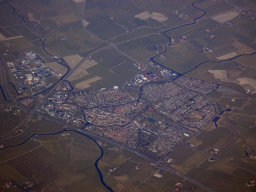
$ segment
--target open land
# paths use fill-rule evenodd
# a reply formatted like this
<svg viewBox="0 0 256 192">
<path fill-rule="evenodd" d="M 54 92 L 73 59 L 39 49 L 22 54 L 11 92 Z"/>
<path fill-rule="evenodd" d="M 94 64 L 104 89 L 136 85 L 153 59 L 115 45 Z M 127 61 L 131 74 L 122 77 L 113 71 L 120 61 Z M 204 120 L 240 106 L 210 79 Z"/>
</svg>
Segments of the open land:
<svg viewBox="0 0 256 192">
<path fill-rule="evenodd" d="M 222 14 L 212 17 L 212 19 L 218 22 L 223 24 L 224 23 L 235 18 L 235 17 L 239 15 L 239 12 L 238 12 L 233 11 L 229 12 Z"/>
<path fill-rule="evenodd" d="M 87 68 L 88 69 L 98 64 L 98 63 L 92 60 L 86 60 L 82 63 L 83 64 L 78 67 L 80 68 L 78 68 L 73 72 L 71 76 L 69 76 L 68 80 L 72 82 L 72 81 L 82 78 L 82 77 L 88 75 L 86 74 L 90 74 L 87 72 Z M 70 65 L 72 66 L 71 63 Z M 80 58 L 79 59 L 80 61 Z"/>
<path fill-rule="evenodd" d="M 151 18 L 156 20 L 160 22 L 166 21 L 168 19 L 165 15 L 158 13 L 154 12 L 151 14 L 148 12 L 145 12 L 141 13 L 137 15 L 133 16 L 143 20 L 147 19 L 151 17 Z"/>
<path fill-rule="evenodd" d="M 233 52 L 226 54 L 216 58 L 219 60 L 226 60 L 234 57 L 238 55 L 237 53 Z"/>
<path fill-rule="evenodd" d="M 199 2 L 188 0 L 154 1 L 150 0 L 100 1 L 49 0 L 45 1 L 37 0 L 14 0 L 0 2 L 0 146 L 0 190 L 8 191 L 109 191 L 110 187 L 114 191 L 126 192 L 133 191 L 206 191 L 255 192 L 256 130 L 256 111 L 255 22 L 255 2 L 247 0 L 210 0 Z"/>
<path fill-rule="evenodd" d="M 64 75 L 67 71 L 67 67 L 63 66 L 60 64 L 56 62 L 51 62 L 53 63 L 46 63 L 45 65 L 51 69 L 53 69 L 55 71 L 59 74 Z"/>
<path fill-rule="evenodd" d="M 71 68 L 74 68 L 83 58 L 78 55 L 70 55 L 72 56 L 68 56 L 64 57 L 64 59 L 68 64 Z"/>
<path fill-rule="evenodd" d="M 94 82 L 98 81 L 102 79 L 101 77 L 96 77 L 98 76 L 91 78 L 82 82 L 75 84 L 75 88 L 80 89 L 82 90 L 87 88 L 91 86 L 90 84 Z"/>
</svg>

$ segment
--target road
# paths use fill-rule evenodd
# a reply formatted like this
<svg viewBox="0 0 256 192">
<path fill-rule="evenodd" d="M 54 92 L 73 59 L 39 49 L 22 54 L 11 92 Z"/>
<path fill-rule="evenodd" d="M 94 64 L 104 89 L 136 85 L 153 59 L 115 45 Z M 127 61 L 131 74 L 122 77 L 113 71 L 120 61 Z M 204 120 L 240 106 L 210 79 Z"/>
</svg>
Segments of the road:
<svg viewBox="0 0 256 192">
<path fill-rule="evenodd" d="M 21 104 L 17 99 L 13 97 L 9 90 L 7 86 L 7 82 L 5 80 L 5 72 L 8 72 L 8 68 L 6 62 L 5 64 L 5 60 L 1 57 L 0 64 L 1 72 L 1 76 L 2 88 L 6 95 L 10 98 L 13 103 L 21 108 L 25 111 L 29 113 L 26 117 L 25 119 L 24 119 L 16 126 L 11 130 L 5 134 L 1 136 L 3 138 L 12 132 L 19 127 L 24 123 L 30 119 L 33 115 L 36 110 L 39 109 L 39 108 L 43 101 L 36 103 L 32 110 L 31 109 Z M 1 61 L 2 59 L 2 63 Z"/>
<path fill-rule="evenodd" d="M 153 163 L 158 167 L 166 170 L 178 176 L 183 178 L 200 187 L 210 192 L 214 192 L 215 191 L 211 189 L 192 179 L 181 173 L 169 166 L 165 164 L 147 156 L 141 153 L 126 146 L 107 138 L 99 136 L 100 135 L 98 135 L 85 130 L 87 129 L 79 130 L 77 130 L 77 127 L 71 125 L 56 119 L 52 117 L 47 115 L 47 118 L 52 121 L 63 125 L 70 128 L 70 130 L 68 129 L 64 130 L 67 131 L 76 132 L 82 134 L 88 135 L 90 137 L 107 142 L 124 149 L 147 160 L 152 163 Z M 38 112 L 42 115 L 45 116 L 45 114 L 41 112 Z"/>
<path fill-rule="evenodd" d="M 67 131 L 71 131 L 90 136 L 90 137 L 105 141 L 112 144 L 116 146 L 118 146 L 139 156 L 155 164 L 156 164 L 157 167 L 162 168 L 168 171 L 189 181 L 194 184 L 211 192 L 213 192 L 213 190 L 209 188 L 204 186 L 200 183 L 186 176 L 172 168 L 147 156 L 136 151 L 128 147 L 109 139 L 100 136 L 92 133 L 85 130 L 77 130 L 77 127 L 71 125 L 63 122 L 47 115 L 39 111 L 40 112 L 37 112 L 46 117 L 50 120 L 66 126 L 72 129 L 70 130 L 65 130 Z M 45 95 L 44 99 L 40 100 L 40 102 L 36 103 L 32 110 L 26 107 L 16 100 L 11 94 L 7 86 L 7 82 L 3 82 L 3 88 L 5 92 L 12 101 L 12 102 L 20 107 L 26 111 L 29 111 L 29 113 L 25 119 L 23 120 L 15 127 L 10 131 L 4 135 L 1 136 L 4 137 L 12 132 L 25 122 L 29 120 L 32 116 L 40 107 L 45 101 L 45 100 L 55 89 L 62 81 L 61 81 L 54 85 L 53 88 Z M 1 78 L 4 79 L 4 71 L 8 70 L 8 69 L 4 60 L 1 67 L 3 68 L 1 69 L 5 68 L 5 70 L 2 70 Z M 85 57 L 76 67 L 78 68 L 85 60 Z"/>
<path fill-rule="evenodd" d="M 211 192 L 214 190 L 204 186 L 200 183 L 180 173 L 174 169 L 167 165 L 161 162 L 159 162 L 149 157 L 142 154 L 137 151 L 106 138 L 100 136 L 89 132 L 85 130 L 82 130 L 78 131 L 76 127 L 70 125 L 58 120 L 48 116 L 40 112 L 41 114 L 45 116 L 52 121 L 62 124 L 72 129 L 70 130 L 65 130 L 67 131 L 71 131 L 86 135 L 88 135 L 94 138 L 108 142 L 125 149 L 149 161 L 154 163 L 159 167 L 169 171 L 176 175 L 177 175 Z M 36 111 L 40 108 L 42 104 L 44 104 L 48 96 L 61 84 L 63 80 L 68 78 L 72 73 L 80 67 L 87 58 L 83 58 L 73 69 L 68 68 L 68 73 L 64 75 L 64 77 L 50 88 L 48 92 L 45 94 L 43 99 L 40 99 L 40 101 L 36 103 L 34 107 L 30 109 L 21 104 L 16 98 L 13 98 L 9 91 L 7 87 L 7 82 L 3 83 L 3 88 L 5 92 L 10 97 L 14 104 L 29 112 L 28 116 L 17 126 L 9 132 L 8 133 L 3 136 L 5 136 L 14 130 L 20 125 L 25 122 L 29 120 Z M 180 26 L 172 28 L 168 30 L 165 29 L 158 32 L 155 32 L 131 39 L 111 45 L 111 44 L 104 47 L 95 51 L 89 55 L 92 55 L 97 52 L 114 46 L 115 47 L 120 44 L 140 38 L 149 36 L 153 34 L 156 34 L 163 31 L 165 36 L 170 39 L 165 33 L 171 30 L 173 30 L 184 26 L 193 24 L 195 23 L 197 19 L 199 19 L 205 15 L 205 12 L 203 15 L 198 18 L 194 19 L 194 22 Z M 117 48 L 118 51 L 136 62 L 138 62 L 118 49 Z M 5 64 L 5 70 L 8 70 L 8 66 L 7 68 Z M 151 58 L 153 60 L 157 55 Z M 193 5 L 195 7 L 193 2 L 192 6 Z M 167 52 L 167 48 L 166 46 L 166 50 Z M 170 43 L 166 44 L 169 45 Z M 159 53 L 162 54 L 164 53 Z"/>
</svg>

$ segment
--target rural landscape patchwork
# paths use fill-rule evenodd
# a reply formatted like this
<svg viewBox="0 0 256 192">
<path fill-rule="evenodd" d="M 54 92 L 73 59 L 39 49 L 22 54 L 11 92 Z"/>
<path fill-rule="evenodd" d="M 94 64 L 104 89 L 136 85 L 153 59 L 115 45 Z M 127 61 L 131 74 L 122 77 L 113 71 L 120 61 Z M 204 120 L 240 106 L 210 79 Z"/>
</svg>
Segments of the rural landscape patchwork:
<svg viewBox="0 0 256 192">
<path fill-rule="evenodd" d="M 0 191 L 7 192 L 170 192 L 178 191 L 189 192 L 256 192 L 256 0 L 0 0 Z"/>
</svg>

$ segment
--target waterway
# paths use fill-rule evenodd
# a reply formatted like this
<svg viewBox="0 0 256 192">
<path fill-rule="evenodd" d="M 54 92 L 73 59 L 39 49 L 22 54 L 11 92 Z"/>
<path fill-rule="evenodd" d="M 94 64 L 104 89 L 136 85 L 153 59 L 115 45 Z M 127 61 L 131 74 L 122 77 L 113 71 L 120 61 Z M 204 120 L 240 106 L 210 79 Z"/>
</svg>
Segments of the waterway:
<svg viewBox="0 0 256 192">
<path fill-rule="evenodd" d="M 174 71 L 177 75 L 176 77 L 171 80 L 169 80 L 162 82 L 149 82 L 140 87 L 140 91 L 139 96 L 137 100 L 139 103 L 140 97 L 141 99 L 142 91 L 143 87 L 147 85 L 147 84 L 164 83 L 169 81 L 173 81 L 178 78 L 196 69 L 200 66 L 209 62 L 218 63 L 220 63 L 234 60 L 235 59 L 242 56 L 250 56 L 256 54 L 256 52 L 254 52 L 250 54 L 244 54 L 238 55 L 232 58 L 224 60 L 219 61 L 219 62 L 211 60 L 207 60 L 198 64 L 193 68 L 187 71 L 182 74 L 175 71 L 167 67 L 156 61 L 155 62 L 155 58 L 167 52 L 168 50 L 168 46 L 172 45 L 171 44 L 171 37 L 167 35 L 167 33 L 180 28 L 187 26 L 196 24 L 197 20 L 201 19 L 202 17 L 206 15 L 207 12 L 204 10 L 195 6 L 195 4 L 200 2 L 204 0 L 198 0 L 200 1 L 193 2 L 192 5 L 194 8 L 199 10 L 203 12 L 204 13 L 200 16 L 194 19 L 193 22 L 185 24 L 182 25 L 165 31 L 164 30 L 163 35 L 169 39 L 169 44 L 168 42 L 165 46 L 165 50 L 151 57 L 150 60 L 154 63 L 161 66 L 166 69 Z M 218 86 L 221 84 L 217 84 Z"/>
<path fill-rule="evenodd" d="M 14 84 L 11 82 L 7 82 L 12 85 L 17 95 L 21 95 L 23 94 L 19 94 L 19 93 L 16 88 Z"/>
<path fill-rule="evenodd" d="M 43 39 L 43 38 L 38 36 L 28 29 L 21 24 L 26 24 L 25 18 L 23 16 L 16 13 L 16 9 L 9 3 L 6 1 L 3 2 L 6 3 L 9 7 L 13 9 L 13 14 L 21 18 L 22 22 L 20 25 L 21 26 L 26 30 L 37 37 L 40 42 L 42 43 L 41 46 L 46 55 L 50 56 L 53 59 L 60 64 L 67 68 L 67 71 L 57 82 L 46 89 L 40 92 L 35 94 L 34 96 L 38 95 L 47 91 L 51 89 L 56 84 L 64 79 L 69 72 L 70 71 L 70 67 L 59 61 L 58 59 L 54 58 L 54 55 L 51 55 L 45 48 L 45 43 Z"/>
<path fill-rule="evenodd" d="M 217 124 L 218 119 L 219 120 L 221 115 L 225 112 L 228 111 L 228 112 L 231 111 L 231 108 L 226 108 L 228 109 L 222 110 L 219 114 L 219 116 L 217 116 L 211 121 L 215 123 L 216 129 L 218 127 Z"/>
<path fill-rule="evenodd" d="M 67 130 L 65 131 L 75 132 L 84 136 L 92 140 L 100 149 L 101 153 L 97 160 L 94 163 L 94 165 L 97 170 L 98 171 L 101 182 L 109 191 L 114 192 L 105 182 L 103 178 L 103 176 L 101 172 L 101 171 L 98 166 L 98 162 L 100 161 L 104 154 L 104 150 L 103 149 L 98 143 L 96 140 L 85 134 L 75 130 Z"/>
<path fill-rule="evenodd" d="M 171 29 L 167 30 L 163 32 L 163 35 L 169 39 L 169 43 L 165 45 L 165 50 L 162 52 L 150 58 L 151 61 L 158 64 L 159 65 L 167 69 L 172 70 L 170 69 L 156 61 L 153 59 L 167 52 L 168 50 L 168 46 L 171 45 L 171 41 L 172 41 L 171 37 L 167 35 L 167 33 L 180 28 L 187 26 L 196 24 L 197 20 L 201 19 L 202 17 L 206 15 L 207 12 L 204 10 L 195 6 L 195 4 L 200 2 L 204 0 L 198 0 L 200 1 L 196 1 L 192 3 L 193 8 L 197 9 L 203 12 L 204 13 L 200 16 L 194 19 L 193 22 L 181 25 L 177 27 L 175 27 Z M 183 74 L 181 74 L 177 72 L 175 72 L 179 75 L 176 78 L 182 75 Z"/>
<path fill-rule="evenodd" d="M 0 149 L 0 151 L 5 149 L 17 147 L 22 145 L 29 141 L 32 137 L 37 136 L 47 136 L 60 134 L 64 132 L 72 132 L 83 135 L 84 136 L 93 141 L 99 148 L 101 152 L 100 156 L 98 157 L 94 163 L 94 165 L 97 170 L 98 171 L 101 183 L 106 187 L 109 191 L 114 192 L 104 181 L 103 176 L 98 166 L 98 162 L 100 161 L 104 154 L 104 152 L 103 148 L 99 145 L 97 141 L 89 136 L 81 132 L 76 130 L 71 130 L 65 129 L 63 130 L 58 132 L 46 134 L 34 134 L 32 135 L 27 139 L 21 143 L 16 145 L 10 146 L 5 146 L 5 147 Z"/>
<path fill-rule="evenodd" d="M 150 58 L 150 59 L 152 62 L 157 64 L 165 68 L 173 71 L 174 70 L 170 69 L 169 68 L 154 60 L 157 57 L 167 52 L 168 50 L 168 46 L 171 45 L 171 37 L 167 35 L 167 33 L 180 28 L 187 26 L 196 24 L 197 20 L 201 19 L 202 17 L 206 15 L 207 12 L 204 10 L 200 8 L 196 7 L 196 5 L 195 4 L 203 1 L 204 0 L 200 0 L 192 3 L 192 6 L 196 9 L 202 11 L 203 13 L 202 15 L 194 19 L 193 22 L 185 24 L 182 25 L 165 31 L 163 33 L 164 37 L 165 36 L 169 39 L 169 43 L 165 45 L 165 49 L 163 52 L 159 53 L 156 55 Z M 219 62 L 212 60 L 207 60 L 198 64 L 193 68 L 187 71 L 182 74 L 181 74 L 177 72 L 177 76 L 175 79 L 192 71 L 196 69 L 200 66 L 209 62 L 217 63 L 228 62 L 226 61 L 231 61 L 242 56 L 250 56 L 256 54 L 256 52 L 254 52 L 250 54 L 241 54 L 229 59 L 218 61 Z"/>
<path fill-rule="evenodd" d="M 48 135 L 59 134 L 65 131 L 71 131 L 76 132 L 90 139 L 100 148 L 101 154 L 97 160 L 95 161 L 94 165 L 98 172 L 100 179 L 101 183 L 110 191 L 113 192 L 113 190 L 104 182 L 102 174 L 98 166 L 98 163 L 103 156 L 104 154 L 104 152 L 102 148 L 97 142 L 97 141 L 85 134 L 77 131 L 69 130 L 64 130 L 62 131 L 57 133 L 45 134 L 40 134 L 43 135 Z M 71 67 L 67 66 L 56 59 L 45 49 L 45 43 L 42 38 L 37 36 L 40 41 L 41 41 L 42 45 L 41 45 L 43 50 L 46 54 L 52 58 L 53 58 L 60 64 L 64 66 L 68 69 L 66 73 L 59 79 L 59 81 L 54 84 L 50 87 L 43 91 L 34 95 L 35 96 L 44 92 L 50 89 L 56 84 L 64 79 L 67 74 L 69 73 Z M 23 16 L 16 14 L 16 9 L 6 1 L 4 1 L 7 5 L 13 9 L 13 14 L 17 16 L 22 18 L 22 21 L 25 25 L 25 19 Z M 6 147 L 1 149 L 0 150 L 4 150 L 5 149 L 19 146 L 24 144 L 28 141 L 29 141 L 31 137 L 32 137 L 37 134 L 35 134 L 33 135 L 23 142 L 17 145 L 11 146 Z M 7 102 L 11 102 L 6 99 L 5 95 L 1 86 L 0 84 L 0 88 L 4 98 Z M 35 35 L 34 33 L 24 27 L 26 30 Z M 89 124 L 85 124 L 84 128 Z M 15 91 L 16 89 L 14 85 Z M 72 88 L 73 90 L 73 87 Z"/>
<path fill-rule="evenodd" d="M 6 102 L 13 102 L 8 100 L 7 100 L 6 96 L 3 90 L 1 85 L 0 84 L 0 89 L 4 99 Z"/>
<path fill-rule="evenodd" d="M 158 64 L 159 65 L 170 70 L 172 70 L 154 60 L 157 57 L 163 54 L 168 51 L 168 46 L 171 45 L 171 37 L 167 35 L 167 33 L 173 30 L 178 29 L 182 27 L 195 24 L 197 21 L 199 19 L 206 15 L 207 12 L 204 10 L 195 6 L 195 4 L 202 1 L 203 0 L 199 0 L 192 3 L 192 5 L 194 8 L 199 10 L 203 12 L 204 13 L 200 16 L 194 19 L 193 22 L 176 27 L 169 30 L 167 30 L 162 34 L 165 36 L 169 39 L 169 43 L 165 45 L 165 50 L 162 52 L 150 58 L 151 61 Z M 99 158 L 95 161 L 94 165 L 97 170 L 98 171 L 101 182 L 108 190 L 112 192 L 113 190 L 104 182 L 102 174 L 98 166 L 98 163 L 103 156 L 104 152 L 102 148 L 97 142 L 97 141 L 85 134 L 78 131 L 72 130 L 66 130 L 66 129 L 62 131 L 57 133 L 45 134 L 38 134 L 39 135 L 48 135 L 59 134 L 65 131 L 75 132 L 80 134 L 90 139 L 100 148 L 101 152 L 101 154 Z M 230 59 L 224 60 L 218 62 L 209 60 L 198 64 L 192 69 L 182 74 L 175 72 L 178 74 L 176 78 L 175 79 L 181 76 L 194 70 L 201 65 L 202 65 L 209 62 L 219 63 L 227 61 L 230 61 L 241 56 L 250 55 L 256 54 L 256 52 L 249 54 L 242 54 Z M 70 69 L 69 67 L 55 59 L 58 63 L 64 66 L 68 69 L 67 73 L 60 78 L 59 81 L 52 85 L 52 86 L 41 92 L 36 94 L 37 95 L 50 89 L 56 84 L 64 79 L 67 74 L 69 73 Z M 41 45 L 44 52 L 52 58 L 54 58 L 45 48 L 45 43 L 43 39 L 43 38 L 37 36 L 40 41 L 41 41 L 42 45 Z M 12 8 L 15 15 L 22 18 L 22 22 L 25 24 L 26 22 L 24 17 L 18 14 L 16 14 L 16 9 L 6 1 L 3 1 Z M 0 149 L 1 150 L 8 149 L 6 148 L 16 147 L 24 144 L 25 143 L 32 137 L 37 134 L 33 134 L 30 138 L 19 144 L 14 146 L 10 146 Z M 143 85 L 140 89 L 138 100 L 139 102 L 142 93 Z M 26 30 L 35 35 L 34 33 L 27 29 L 23 26 Z M 157 82 L 159 83 L 163 83 L 168 82 L 166 81 L 164 82 Z M 3 92 L 2 88 L 0 85 L 1 92 L 2 91 Z M 4 93 L 3 93 L 4 97 L 5 97 Z"/>
<path fill-rule="evenodd" d="M 217 122 L 220 118 L 221 117 L 217 116 L 211 121 L 214 122 L 216 125 Z"/>
<path fill-rule="evenodd" d="M 232 111 L 231 110 L 231 108 L 226 108 L 228 109 L 223 110 L 218 114 L 221 115 L 225 112 L 227 111 L 228 112 Z"/>
</svg>

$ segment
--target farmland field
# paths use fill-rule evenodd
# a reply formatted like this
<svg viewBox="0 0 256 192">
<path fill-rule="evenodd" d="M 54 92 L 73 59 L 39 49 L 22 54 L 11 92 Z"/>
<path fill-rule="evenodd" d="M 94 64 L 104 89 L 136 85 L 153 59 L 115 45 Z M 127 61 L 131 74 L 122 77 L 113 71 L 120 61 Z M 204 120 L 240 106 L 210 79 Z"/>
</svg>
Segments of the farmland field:
<svg viewBox="0 0 256 192">
<path fill-rule="evenodd" d="M 171 47 L 169 51 L 163 55 L 167 58 L 166 59 L 162 59 L 159 57 L 158 56 L 155 60 L 158 62 L 163 63 L 163 65 L 171 69 L 180 73 L 183 73 L 190 70 L 191 69 L 193 69 L 197 64 L 207 60 L 207 59 L 201 52 L 201 51 L 196 48 L 191 44 L 188 43 L 188 44 L 179 43 Z"/>
<path fill-rule="evenodd" d="M 209 191 L 246 192 L 255 192 L 256 152 L 256 67 L 255 63 L 256 55 L 256 2 L 251 0 L 91 0 L 6 0 L 0 2 L 0 191 L 88 192 L 153 192 L 188 191 L 203 192 Z"/>
</svg>

